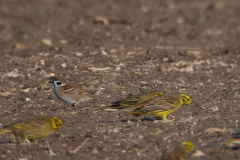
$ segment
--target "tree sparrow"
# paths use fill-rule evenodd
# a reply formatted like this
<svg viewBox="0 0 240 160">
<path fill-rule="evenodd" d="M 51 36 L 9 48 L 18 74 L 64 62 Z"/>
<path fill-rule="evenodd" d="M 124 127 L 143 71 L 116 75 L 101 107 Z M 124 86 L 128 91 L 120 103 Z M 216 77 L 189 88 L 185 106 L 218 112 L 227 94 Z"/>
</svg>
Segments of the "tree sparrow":
<svg viewBox="0 0 240 160">
<path fill-rule="evenodd" d="M 68 83 L 62 76 L 55 75 L 55 76 L 50 77 L 49 80 L 50 80 L 49 83 L 53 83 L 54 85 L 54 91 L 57 97 L 63 101 L 70 103 L 75 104 L 75 106 L 79 103 L 87 101 L 93 99 L 91 94 L 90 94 L 84 90 L 81 90 Z"/>
</svg>

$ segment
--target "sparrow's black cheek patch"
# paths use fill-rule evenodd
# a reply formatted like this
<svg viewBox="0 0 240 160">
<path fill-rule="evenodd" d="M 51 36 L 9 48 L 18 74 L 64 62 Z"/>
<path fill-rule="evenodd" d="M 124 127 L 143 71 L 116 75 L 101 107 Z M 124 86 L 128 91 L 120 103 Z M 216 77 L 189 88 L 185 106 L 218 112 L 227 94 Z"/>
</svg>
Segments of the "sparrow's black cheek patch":
<svg viewBox="0 0 240 160">
<path fill-rule="evenodd" d="M 57 82 L 57 85 L 61 85 L 62 83 L 61 82 Z"/>
</svg>

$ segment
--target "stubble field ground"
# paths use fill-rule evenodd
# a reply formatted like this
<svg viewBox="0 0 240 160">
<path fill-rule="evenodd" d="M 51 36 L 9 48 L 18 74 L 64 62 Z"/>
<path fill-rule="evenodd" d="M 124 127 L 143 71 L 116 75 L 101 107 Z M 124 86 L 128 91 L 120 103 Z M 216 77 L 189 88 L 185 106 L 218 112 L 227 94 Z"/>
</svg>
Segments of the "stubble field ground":
<svg viewBox="0 0 240 160">
<path fill-rule="evenodd" d="M 64 122 L 61 130 L 52 134 L 47 138 L 27 144 L 22 140 L 24 151 L 23 155 L 19 156 L 19 149 L 13 134 L 0 134 L 0 151 L 1 159 L 16 159 L 20 158 L 33 159 L 116 159 L 159 159 L 164 151 L 182 141 L 192 141 L 196 146 L 196 151 L 187 159 L 202 160 L 227 160 L 240 159 L 240 153 L 237 147 L 229 147 L 218 143 L 231 137 L 231 134 L 239 132 L 240 104 L 239 106 L 240 88 L 239 67 L 240 59 L 240 2 L 236 0 L 224 1 L 192 0 L 166 0 L 162 1 L 152 0 L 129 1 L 105 0 L 97 1 L 91 0 L 47 1 L 27 0 L 23 1 L 17 0 L 13 1 L 1 0 L 0 5 L 0 94 L 0 125 L 6 125 L 24 119 L 48 115 L 57 116 Z M 164 122 L 151 115 L 143 115 L 135 117 L 126 113 L 118 114 L 100 111 L 99 108 L 111 105 L 111 103 L 134 94 L 148 92 L 155 90 L 162 90 L 169 94 L 181 92 L 190 95 L 196 102 L 191 106 L 182 106 L 177 112 L 167 117 L 172 122 Z M 58 99 L 54 94 L 52 85 L 47 82 L 48 77 L 54 74 L 62 75 L 71 83 L 94 94 L 94 96 L 107 101 L 100 101 L 95 100 L 82 103 L 75 107 Z M 86 142 L 77 153 L 71 153 L 71 150 Z M 50 144 L 52 151 L 56 154 L 51 156 L 46 141 Z"/>
</svg>

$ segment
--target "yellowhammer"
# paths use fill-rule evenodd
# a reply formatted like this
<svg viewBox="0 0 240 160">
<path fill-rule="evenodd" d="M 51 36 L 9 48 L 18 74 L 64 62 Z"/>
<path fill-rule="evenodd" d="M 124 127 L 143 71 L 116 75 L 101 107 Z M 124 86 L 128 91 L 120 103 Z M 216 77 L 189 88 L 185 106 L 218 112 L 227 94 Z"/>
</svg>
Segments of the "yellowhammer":
<svg viewBox="0 0 240 160">
<path fill-rule="evenodd" d="M 220 143 L 223 145 L 225 145 L 229 147 L 240 147 L 240 132 L 232 134 L 232 138 L 230 139 L 228 139 L 223 142 Z"/>
<path fill-rule="evenodd" d="M 144 102 L 136 104 L 136 105 L 128 107 L 129 108 L 119 108 L 117 112 L 121 112 L 126 111 L 130 114 L 137 115 L 145 113 L 152 114 L 158 117 L 158 118 L 162 118 L 162 120 L 166 120 L 166 116 L 178 110 L 182 105 L 187 104 L 185 105 L 190 105 L 192 104 L 192 100 L 191 99 L 188 95 L 184 94 L 174 94 L 176 95 L 169 96 L 165 95 L 161 96 L 158 96 L 154 98 L 152 98 Z"/>
<path fill-rule="evenodd" d="M 32 141 L 32 140 L 36 139 L 40 139 L 46 137 L 54 131 L 52 130 L 58 130 L 60 129 L 62 125 L 62 121 L 59 118 L 55 117 L 39 117 L 41 118 L 30 119 L 23 121 L 17 122 L 3 127 L 0 131 L 1 132 L 12 132 L 16 136 L 22 137 L 23 139 Z"/>
<path fill-rule="evenodd" d="M 162 160 L 185 160 L 185 159 L 194 149 L 194 144 L 190 142 L 182 142 L 173 148 L 168 149 L 163 155 L 162 158 Z"/>
<path fill-rule="evenodd" d="M 160 91 L 154 91 L 147 93 L 143 93 L 128 97 L 128 98 L 120 100 L 116 102 L 115 102 L 109 107 L 102 108 L 102 110 L 111 111 L 117 111 L 119 110 L 128 108 L 137 106 L 142 103 L 147 101 L 153 98 L 164 95 L 164 93 Z"/>
</svg>

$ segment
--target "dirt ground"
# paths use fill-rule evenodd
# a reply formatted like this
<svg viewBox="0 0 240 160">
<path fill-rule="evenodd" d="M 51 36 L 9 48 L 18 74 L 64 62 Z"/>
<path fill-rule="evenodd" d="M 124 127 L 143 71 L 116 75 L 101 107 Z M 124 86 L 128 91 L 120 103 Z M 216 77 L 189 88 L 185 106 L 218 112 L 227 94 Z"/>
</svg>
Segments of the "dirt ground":
<svg viewBox="0 0 240 160">
<path fill-rule="evenodd" d="M 240 1 L 236 0 L 225 1 L 217 0 L 213 1 L 203 0 L 141 0 L 137 1 L 121 0 L 48 0 L 44 1 L 32 0 L 0 0 L 0 106 L 0 122 L 2 126 L 21 120 L 46 115 L 58 116 L 63 122 L 63 127 L 46 138 L 27 144 L 21 139 L 24 150 L 23 156 L 19 155 L 19 148 L 16 144 L 16 140 L 12 134 L 0 134 L 0 159 L 51 159 L 55 160 L 70 159 L 103 159 L 107 160 L 118 159 L 159 159 L 164 151 L 182 141 L 192 141 L 196 147 L 195 152 L 186 159 L 194 160 L 231 160 L 240 159 L 239 147 L 219 144 L 240 130 L 240 107 L 239 103 L 240 91 L 240 78 L 239 74 L 240 66 Z M 134 94 L 147 92 L 155 90 L 164 90 L 167 95 L 180 92 L 190 95 L 196 102 L 191 106 L 183 106 L 176 112 L 168 117 L 169 122 L 164 122 L 151 115 L 145 114 L 137 117 L 123 113 L 100 112 L 99 108 L 111 105 L 111 103 Z M 53 92 L 53 85 L 47 83 L 48 77 L 55 74 L 62 75 L 73 84 L 94 94 L 94 96 L 107 101 L 100 101 L 95 100 L 82 103 L 75 107 L 58 99 Z M 77 154 L 70 152 L 83 143 Z M 54 153 L 50 154 L 50 150 L 46 140 Z"/>
</svg>

